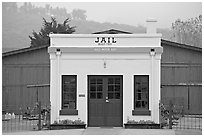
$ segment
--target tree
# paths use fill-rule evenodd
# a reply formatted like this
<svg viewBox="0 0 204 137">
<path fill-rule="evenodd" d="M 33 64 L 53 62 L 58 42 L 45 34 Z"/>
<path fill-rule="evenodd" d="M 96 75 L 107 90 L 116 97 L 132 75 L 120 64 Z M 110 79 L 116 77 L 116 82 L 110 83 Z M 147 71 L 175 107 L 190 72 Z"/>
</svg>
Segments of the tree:
<svg viewBox="0 0 204 137">
<path fill-rule="evenodd" d="M 172 35 L 173 40 L 180 43 L 187 44 L 199 47 L 203 46 L 202 45 L 202 15 L 199 16 L 199 17 L 188 19 L 187 21 L 183 21 L 179 19 L 176 20 L 172 25 L 173 37 Z"/>
<path fill-rule="evenodd" d="M 51 17 L 51 22 L 47 22 L 45 18 L 43 18 L 43 27 L 41 29 L 39 33 L 37 33 L 34 31 L 32 32 L 33 36 L 29 36 L 29 37 L 31 41 L 31 47 L 34 46 L 39 46 L 46 45 L 50 44 L 50 40 L 49 35 L 50 33 L 59 34 L 70 34 L 74 32 L 75 32 L 75 27 L 70 27 L 68 23 L 70 21 L 68 17 L 62 24 L 58 24 L 56 19 L 53 17 Z"/>
<path fill-rule="evenodd" d="M 72 18 L 75 19 L 82 20 L 86 20 L 87 16 L 85 15 L 86 11 L 84 10 L 78 9 L 74 9 L 72 12 Z"/>
</svg>

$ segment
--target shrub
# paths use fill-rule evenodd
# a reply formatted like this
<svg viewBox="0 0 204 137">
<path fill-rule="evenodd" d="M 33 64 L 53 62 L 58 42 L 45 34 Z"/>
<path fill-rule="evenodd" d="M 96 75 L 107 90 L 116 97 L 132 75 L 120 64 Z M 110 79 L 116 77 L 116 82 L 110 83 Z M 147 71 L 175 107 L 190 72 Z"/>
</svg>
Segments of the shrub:
<svg viewBox="0 0 204 137">
<path fill-rule="evenodd" d="M 160 113 L 161 117 L 161 125 L 162 127 L 170 125 L 169 124 L 169 117 L 170 119 L 169 111 L 170 105 L 165 105 L 161 103 L 160 104 L 160 109 L 161 115 Z M 183 113 L 183 108 L 184 107 L 180 106 L 173 105 L 172 108 L 172 125 L 177 125 L 178 123 L 179 118 L 182 117 Z"/>
<path fill-rule="evenodd" d="M 77 120 L 72 120 L 66 119 L 64 120 L 59 120 L 59 122 L 55 121 L 54 120 L 54 124 L 63 125 L 82 125 L 85 123 L 79 119 Z"/>
<path fill-rule="evenodd" d="M 147 121 L 143 120 L 137 121 L 133 120 L 129 120 L 128 119 L 127 124 L 155 124 L 155 122 L 150 120 L 145 120 Z"/>
</svg>

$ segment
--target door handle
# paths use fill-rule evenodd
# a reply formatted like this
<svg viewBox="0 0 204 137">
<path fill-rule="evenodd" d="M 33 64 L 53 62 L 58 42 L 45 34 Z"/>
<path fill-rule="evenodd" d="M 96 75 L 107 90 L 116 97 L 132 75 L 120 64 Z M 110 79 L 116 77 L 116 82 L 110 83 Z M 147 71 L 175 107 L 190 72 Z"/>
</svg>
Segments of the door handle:
<svg viewBox="0 0 204 137">
<path fill-rule="evenodd" d="M 110 102 L 109 101 L 107 96 L 106 99 L 106 103 Z"/>
</svg>

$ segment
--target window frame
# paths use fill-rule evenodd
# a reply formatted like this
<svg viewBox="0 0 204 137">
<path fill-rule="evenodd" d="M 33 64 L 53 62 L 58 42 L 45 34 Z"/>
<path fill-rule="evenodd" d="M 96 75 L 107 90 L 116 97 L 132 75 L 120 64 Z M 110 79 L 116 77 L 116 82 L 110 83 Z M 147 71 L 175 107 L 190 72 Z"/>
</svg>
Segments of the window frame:
<svg viewBox="0 0 204 137">
<path fill-rule="evenodd" d="M 90 99 L 103 99 L 104 97 L 104 82 L 102 77 L 96 77 L 94 78 L 90 78 L 89 81 L 89 86 L 88 84 L 89 88 L 89 95 L 88 95 Z M 102 83 L 98 82 L 98 79 L 101 79 L 102 81 Z M 101 87 L 101 90 L 97 90 L 100 89 L 97 87 Z M 100 94 L 101 94 L 101 96 L 97 96 Z M 93 95 L 95 96 L 92 96 Z"/>
<path fill-rule="evenodd" d="M 77 75 L 61 75 L 61 81 L 62 79 L 61 84 L 61 88 L 62 86 L 61 91 L 61 106 L 60 115 L 78 115 L 77 104 Z M 64 81 L 65 77 L 74 77 L 75 79 L 74 88 L 75 86 L 75 104 L 74 108 L 64 108 Z M 72 93 L 67 93 L 70 94 L 74 94 Z"/>
<path fill-rule="evenodd" d="M 150 83 L 149 75 L 134 75 L 133 78 L 134 85 L 133 85 L 134 87 L 133 92 L 134 92 L 133 96 L 134 95 L 133 99 L 133 103 L 134 109 L 133 107 L 132 115 L 151 115 L 151 111 L 149 109 L 149 101 L 150 101 L 149 99 L 150 91 L 149 87 Z M 145 92 L 149 92 L 145 94 L 148 94 L 147 103 L 147 108 L 143 108 L 142 106 L 140 107 L 136 107 L 137 95 L 135 94 L 139 93 L 135 90 L 137 90 L 136 87 L 136 78 L 139 77 L 147 77 L 148 81 L 147 84 L 148 82 L 147 89 L 148 87 L 148 91 Z M 139 101 L 143 102 L 141 101 L 145 101 L 147 100 L 142 100 L 142 94 L 143 94 L 145 93 L 141 91 L 141 100 Z M 143 88 L 142 86 L 141 88 Z"/>
</svg>

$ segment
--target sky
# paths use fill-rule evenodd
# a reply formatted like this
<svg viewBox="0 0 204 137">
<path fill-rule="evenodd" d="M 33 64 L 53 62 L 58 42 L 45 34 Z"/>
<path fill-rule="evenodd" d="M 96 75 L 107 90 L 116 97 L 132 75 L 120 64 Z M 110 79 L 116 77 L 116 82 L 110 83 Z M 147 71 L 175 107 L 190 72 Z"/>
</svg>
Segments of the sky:
<svg viewBox="0 0 204 137">
<path fill-rule="evenodd" d="M 87 20 L 91 20 L 99 22 L 107 22 L 123 24 L 132 25 L 134 26 L 141 25 L 145 26 L 145 22 L 147 18 L 153 18 L 157 19 L 159 28 L 170 28 L 172 23 L 177 19 L 179 18 L 182 20 L 186 20 L 190 18 L 198 17 L 202 12 L 202 3 L 200 2 L 31 2 L 36 6 L 45 6 L 45 4 L 49 4 L 53 7 L 62 7 L 66 8 L 68 13 L 69 13 L 74 9 L 81 9 L 86 10 Z"/>
</svg>

